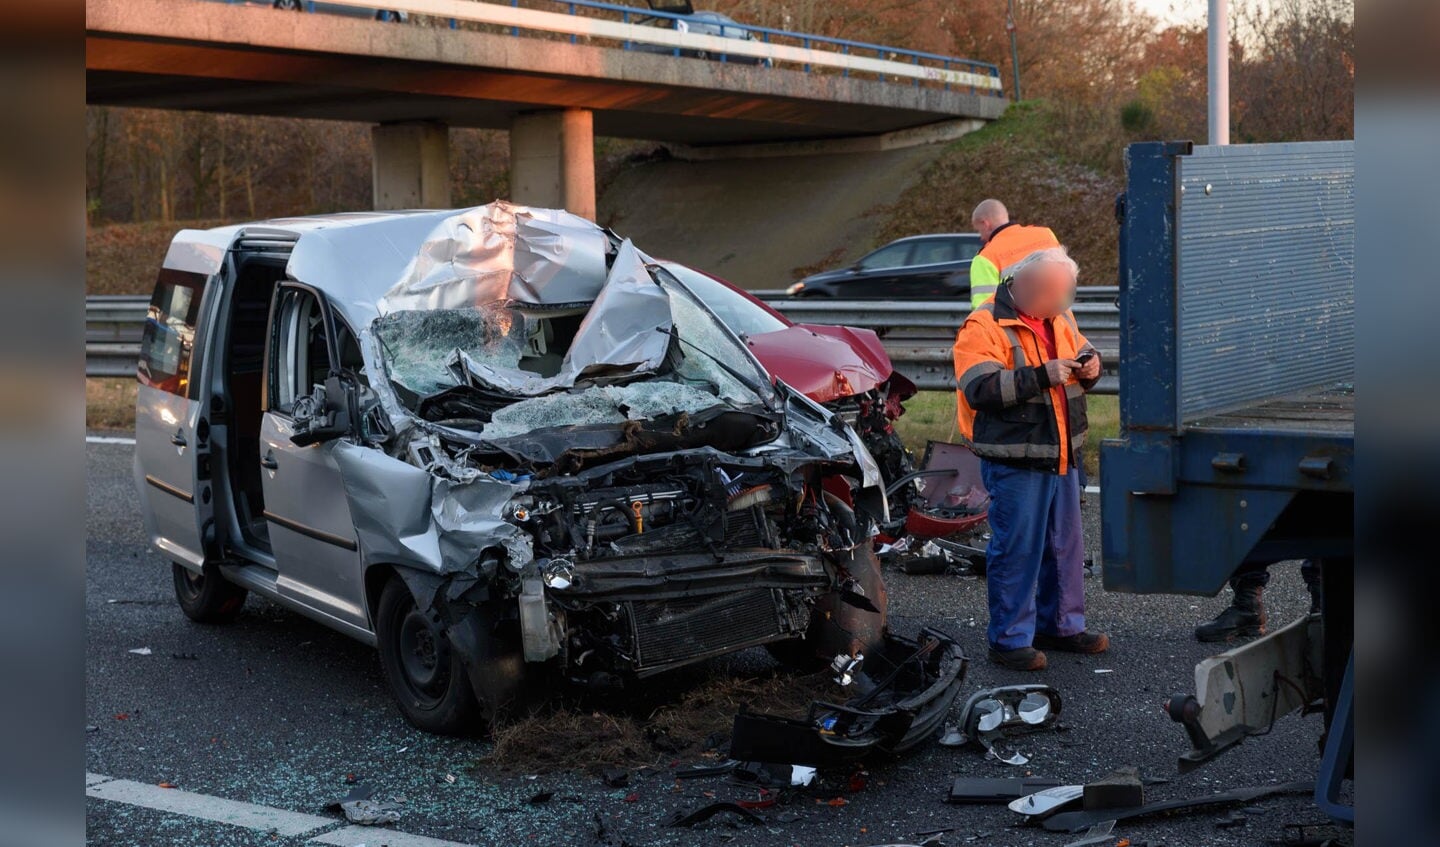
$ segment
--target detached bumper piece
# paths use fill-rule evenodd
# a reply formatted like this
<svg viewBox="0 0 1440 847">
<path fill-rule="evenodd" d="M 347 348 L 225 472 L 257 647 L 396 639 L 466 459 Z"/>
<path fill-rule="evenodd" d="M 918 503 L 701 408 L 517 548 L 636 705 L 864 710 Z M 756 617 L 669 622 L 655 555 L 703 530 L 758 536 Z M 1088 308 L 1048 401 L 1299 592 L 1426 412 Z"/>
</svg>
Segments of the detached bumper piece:
<svg viewBox="0 0 1440 847">
<path fill-rule="evenodd" d="M 946 634 L 927 628 L 914 640 L 886 633 L 881 649 L 867 656 L 863 670 L 855 679 L 858 695 L 844 704 L 815 701 L 802 720 L 742 710 L 735 718 L 730 751 L 731 757 L 740 761 L 777 762 L 823 767 L 842 764 L 876 752 L 898 755 L 934 737 L 961 689 L 967 661 L 959 645 Z"/>
</svg>

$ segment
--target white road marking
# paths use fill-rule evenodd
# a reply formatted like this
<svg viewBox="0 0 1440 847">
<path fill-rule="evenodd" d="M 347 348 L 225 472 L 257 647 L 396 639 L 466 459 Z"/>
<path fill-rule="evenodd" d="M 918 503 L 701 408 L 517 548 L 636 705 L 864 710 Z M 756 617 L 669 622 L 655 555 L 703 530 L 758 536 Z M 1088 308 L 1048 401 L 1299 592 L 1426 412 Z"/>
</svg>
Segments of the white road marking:
<svg viewBox="0 0 1440 847">
<path fill-rule="evenodd" d="M 309 839 L 309 843 L 350 847 L 371 844 L 387 847 L 474 847 L 463 843 L 416 835 L 387 828 L 355 826 L 339 826 L 342 822 L 332 817 L 324 817 L 136 782 L 86 772 L 86 797 L 134 806 L 286 836 L 302 836 L 317 833 Z M 338 826 L 328 833 L 319 831 Z"/>
<path fill-rule="evenodd" d="M 108 444 L 133 445 L 136 443 L 135 438 L 122 436 L 104 436 L 86 435 L 86 444 Z"/>
<path fill-rule="evenodd" d="M 461 843 L 415 835 L 398 831 L 361 826 L 349 826 L 341 829 L 314 837 L 309 842 L 343 847 L 361 847 L 361 845 L 384 845 L 384 847 L 469 847 Z"/>
<path fill-rule="evenodd" d="M 304 835 L 335 824 L 335 819 L 263 806 L 127 780 L 115 779 L 91 784 L 94 775 L 87 775 L 86 797 L 126 804 L 266 832 L 273 831 L 282 836 Z"/>
</svg>

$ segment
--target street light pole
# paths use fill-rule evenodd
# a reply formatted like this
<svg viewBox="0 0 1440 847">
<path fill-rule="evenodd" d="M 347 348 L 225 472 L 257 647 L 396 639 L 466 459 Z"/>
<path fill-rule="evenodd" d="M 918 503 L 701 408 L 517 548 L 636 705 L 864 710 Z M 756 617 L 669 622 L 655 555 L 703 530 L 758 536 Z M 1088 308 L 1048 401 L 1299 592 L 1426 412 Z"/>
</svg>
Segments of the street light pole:
<svg viewBox="0 0 1440 847">
<path fill-rule="evenodd" d="M 1210 145 L 1227 145 L 1230 139 L 1229 86 L 1229 51 L 1228 0 L 1209 0 L 1208 23 L 1208 107 L 1209 141 Z"/>
<path fill-rule="evenodd" d="M 1020 70 L 1018 60 L 1017 36 L 1014 15 L 1014 0 L 1008 0 L 1006 27 L 1009 34 L 1012 57 L 1012 63 L 1014 98 L 1017 103 L 1021 100 Z"/>
</svg>

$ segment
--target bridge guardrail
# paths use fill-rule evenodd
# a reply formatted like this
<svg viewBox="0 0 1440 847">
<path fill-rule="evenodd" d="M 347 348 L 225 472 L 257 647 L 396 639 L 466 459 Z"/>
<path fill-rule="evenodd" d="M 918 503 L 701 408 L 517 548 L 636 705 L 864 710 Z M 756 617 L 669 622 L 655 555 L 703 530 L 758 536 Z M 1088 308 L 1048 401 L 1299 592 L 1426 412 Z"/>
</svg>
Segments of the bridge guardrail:
<svg viewBox="0 0 1440 847">
<path fill-rule="evenodd" d="M 989 96 L 1005 97 L 997 65 L 964 58 L 739 23 L 722 25 L 751 34 L 755 40 L 731 38 L 632 23 L 632 19 L 686 21 L 686 15 L 593 0 L 556 0 L 567 12 L 550 12 L 476 0 L 324 0 L 327 4 L 419 15 L 447 20 L 453 29 L 461 20 L 509 28 L 513 35 L 528 30 L 568 35 L 572 43 L 582 37 L 619 41 L 623 50 L 632 50 L 637 43 L 669 48 L 676 57 L 684 51 L 710 53 L 723 63 L 732 57 L 798 65 L 808 74 L 815 68 L 831 68 L 847 77 L 851 72 L 874 73 L 883 82 L 888 76 L 909 80 L 915 87 L 927 82 Z M 579 9 L 619 14 L 619 21 L 578 14 Z M 316 2 L 305 2 L 305 9 L 316 12 Z"/>
<path fill-rule="evenodd" d="M 851 301 L 814 298 L 771 300 L 770 305 L 795 322 L 852 326 L 876 330 L 896 368 L 925 390 L 953 389 L 952 347 L 955 332 L 971 309 L 962 301 L 915 301 L 911 302 Z M 86 299 L 86 377 L 133 376 L 149 298 L 144 296 L 91 296 Z M 1118 310 L 1109 302 L 1079 302 L 1073 307 L 1080 327 L 1100 352 L 1107 371 L 1094 393 L 1111 394 L 1118 393 Z"/>
</svg>

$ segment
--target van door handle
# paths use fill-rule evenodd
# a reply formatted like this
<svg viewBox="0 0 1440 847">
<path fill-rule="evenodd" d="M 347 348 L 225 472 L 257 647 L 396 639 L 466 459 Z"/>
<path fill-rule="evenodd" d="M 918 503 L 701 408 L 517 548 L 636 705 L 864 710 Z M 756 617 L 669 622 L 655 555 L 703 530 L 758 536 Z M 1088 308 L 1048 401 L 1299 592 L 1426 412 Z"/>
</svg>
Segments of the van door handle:
<svg viewBox="0 0 1440 847">
<path fill-rule="evenodd" d="M 278 469 L 278 463 L 274 456 L 273 450 L 269 450 L 261 460 L 260 463 L 263 467 L 270 470 L 274 470 Z"/>
<path fill-rule="evenodd" d="M 170 443 L 175 446 L 183 448 L 187 445 L 187 443 L 182 430 L 177 430 L 175 434 L 170 437 Z"/>
</svg>

